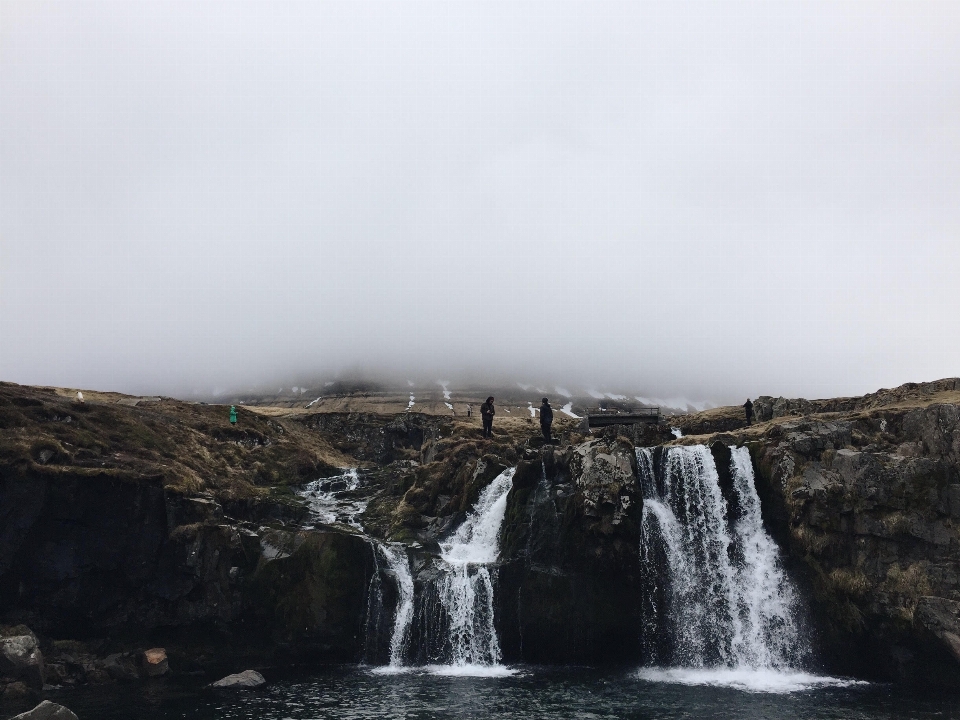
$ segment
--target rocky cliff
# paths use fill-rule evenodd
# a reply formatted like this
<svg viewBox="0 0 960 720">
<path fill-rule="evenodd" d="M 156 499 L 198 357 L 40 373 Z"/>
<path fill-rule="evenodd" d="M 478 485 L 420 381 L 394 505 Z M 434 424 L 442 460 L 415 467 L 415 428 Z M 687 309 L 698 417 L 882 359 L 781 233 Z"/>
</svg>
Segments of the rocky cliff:
<svg viewBox="0 0 960 720">
<path fill-rule="evenodd" d="M 325 413 L 273 416 L 240 409 L 240 423 L 232 427 L 225 408 L 165 400 L 144 402 L 89 394 L 82 405 L 67 393 L 0 383 L 0 635 L 21 639 L 6 644 L 26 648 L 31 638 L 46 660 L 41 670 L 2 670 L 8 684 L 66 683 L 107 681 L 130 676 L 129 654 L 158 644 L 167 647 L 175 672 L 199 671 L 244 655 L 266 662 L 358 662 L 370 644 L 370 622 L 390 623 L 387 609 L 371 609 L 370 588 L 379 587 L 386 608 L 395 590 L 373 547 L 378 539 L 408 543 L 415 572 L 428 573 L 439 542 L 458 526 L 482 489 L 507 466 L 517 466 L 507 504 L 497 576 L 497 623 L 506 662 L 633 662 L 639 657 L 642 631 L 641 600 L 646 589 L 638 551 L 641 498 L 634 446 L 677 443 L 747 446 L 753 460 L 765 519 L 810 604 L 821 657 L 830 671 L 951 684 L 960 679 L 960 473 L 960 382 L 948 380 L 831 401 L 758 399 L 758 424 L 745 428 L 740 408 L 722 408 L 676 419 L 686 436 L 675 441 L 667 428 L 612 428 L 594 436 L 577 434 L 573 423 L 557 422 L 561 443 L 545 446 L 522 424 L 498 426 L 493 439 L 485 442 L 471 421 L 423 416 Z M 343 467 L 359 467 L 364 475 L 362 524 L 367 536 L 346 525 L 315 522 L 294 491 Z M 382 636 L 366 652 L 383 656 Z"/>
<path fill-rule="evenodd" d="M 823 650 L 833 665 L 851 673 L 950 684 L 960 681 L 960 431 L 958 405 L 933 402 L 924 407 L 883 407 L 855 412 L 842 419 L 809 417 L 768 425 L 740 439 L 750 447 L 766 505 L 767 520 L 806 578 Z"/>
</svg>

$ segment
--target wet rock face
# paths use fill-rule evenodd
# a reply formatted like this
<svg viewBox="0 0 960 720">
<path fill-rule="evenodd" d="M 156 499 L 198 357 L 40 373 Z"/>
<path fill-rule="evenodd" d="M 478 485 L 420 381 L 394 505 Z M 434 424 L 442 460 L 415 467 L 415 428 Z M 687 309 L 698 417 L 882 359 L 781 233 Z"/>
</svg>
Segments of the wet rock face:
<svg viewBox="0 0 960 720">
<path fill-rule="evenodd" d="M 266 681 L 262 675 L 256 671 L 252 670 L 247 670 L 240 673 L 229 675 L 216 682 L 212 683 L 210 687 L 224 689 L 237 689 L 256 688 L 265 685 Z"/>
<path fill-rule="evenodd" d="M 400 460 L 421 460 L 421 449 L 427 439 L 436 435 L 438 427 L 443 424 L 437 419 L 417 413 L 410 413 L 394 416 L 387 416 L 362 413 L 319 413 L 305 417 L 302 421 L 306 427 L 326 433 L 339 450 L 361 460 L 374 462 L 381 466 Z"/>
<path fill-rule="evenodd" d="M 543 663 L 635 661 L 639 654 L 641 632 L 640 601 L 643 590 L 638 548 L 637 515 L 641 509 L 634 448 L 628 440 L 614 438 L 594 440 L 521 461 L 515 474 L 501 541 L 501 560 L 497 601 L 501 641 L 506 660 Z"/>
<path fill-rule="evenodd" d="M 580 494 L 584 516 L 598 520 L 601 533 L 610 534 L 626 520 L 630 511 L 640 499 L 637 478 L 636 458 L 634 446 L 626 440 L 615 439 L 590 441 L 575 448 L 569 460 L 570 471 Z"/>
<path fill-rule="evenodd" d="M 278 531 L 270 535 L 270 559 L 262 561 L 245 586 L 244 595 L 249 611 L 246 623 L 261 626 L 265 640 L 284 650 L 288 660 L 293 657 L 331 662 L 355 662 L 360 660 L 363 640 L 360 631 L 366 609 L 367 588 L 374 571 L 373 549 L 365 539 L 357 535 L 335 532 L 300 532 Z"/>
<path fill-rule="evenodd" d="M 114 679 L 131 680 L 167 672 L 165 657 L 152 664 L 129 654 L 149 632 L 190 638 L 190 628 L 205 628 L 199 636 L 208 637 L 212 627 L 232 640 L 217 651 L 231 652 L 231 646 L 256 646 L 264 655 L 283 644 L 302 638 L 305 652 L 342 661 L 358 660 L 361 650 L 355 629 L 362 623 L 364 580 L 369 577 L 369 548 L 361 539 L 347 533 L 315 531 L 311 533 L 285 532 L 229 519 L 218 502 L 208 497 L 185 497 L 147 481 L 128 481 L 95 473 L 82 477 L 71 472 L 39 473 L 24 469 L 0 469 L 0 622 L 24 623 L 46 638 L 126 638 L 130 645 L 118 644 L 85 664 L 56 661 L 55 673 L 83 682 Z M 0 676 L 17 677 L 38 689 L 43 685 L 43 663 L 30 660 L 36 641 L 21 638 L 0 638 Z M 290 565 L 309 575 L 297 581 Z"/>
<path fill-rule="evenodd" d="M 799 420 L 780 424 L 750 445 L 766 520 L 806 578 L 825 656 L 841 671 L 939 684 L 960 681 L 960 630 L 957 626 L 956 604 L 960 599 L 960 482 L 960 414 L 956 405 L 940 405 L 910 410 L 886 410 L 841 421 Z"/>
<path fill-rule="evenodd" d="M 77 716 L 67 708 L 61 705 L 48 701 L 44 701 L 31 710 L 11 718 L 11 720 L 78 720 Z"/>
<path fill-rule="evenodd" d="M 39 691 L 43 686 L 45 678 L 44 660 L 36 637 L 31 633 L 26 633 L 4 637 L 0 637 L 0 677 L 4 677 L 22 681 L 35 691 Z"/>
</svg>

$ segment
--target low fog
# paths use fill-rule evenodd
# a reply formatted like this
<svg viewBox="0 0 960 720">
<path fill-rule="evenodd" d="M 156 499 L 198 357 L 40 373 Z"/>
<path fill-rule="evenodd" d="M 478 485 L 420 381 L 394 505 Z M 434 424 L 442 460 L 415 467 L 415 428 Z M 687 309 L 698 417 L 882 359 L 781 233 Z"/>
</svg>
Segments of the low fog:
<svg viewBox="0 0 960 720">
<path fill-rule="evenodd" d="M 0 381 L 193 396 L 362 375 L 462 384 L 520 382 L 728 402 L 762 394 L 825 398 L 960 374 L 960 316 L 957 312 L 960 247 L 960 4 L 941 2 L 528 3 L 524 2 L 38 2 L 5 0 L 0 5 Z"/>
</svg>

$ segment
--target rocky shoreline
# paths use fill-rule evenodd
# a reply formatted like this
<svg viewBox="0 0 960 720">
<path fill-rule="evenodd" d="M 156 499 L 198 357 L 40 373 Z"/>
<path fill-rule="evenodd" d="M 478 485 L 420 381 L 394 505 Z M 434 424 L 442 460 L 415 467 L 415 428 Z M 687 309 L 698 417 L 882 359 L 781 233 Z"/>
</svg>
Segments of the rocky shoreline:
<svg viewBox="0 0 960 720">
<path fill-rule="evenodd" d="M 0 383 L 0 703 L 12 709 L 44 698 L 45 687 L 143 681 L 167 673 L 217 679 L 228 672 L 301 663 L 359 662 L 368 644 L 369 589 L 379 567 L 374 541 L 404 542 L 422 559 L 414 570 L 427 568 L 440 540 L 460 522 L 483 488 L 506 467 L 517 467 L 505 517 L 497 582 L 497 621 L 505 662 L 554 663 L 633 662 L 640 656 L 639 596 L 645 591 L 637 548 L 641 502 L 635 447 L 698 443 L 722 454 L 729 445 L 749 447 L 766 523 L 807 600 L 821 665 L 832 673 L 952 686 L 960 679 L 960 380 L 945 380 L 832 401 L 759 399 L 756 424 L 746 428 L 735 407 L 672 418 L 685 436 L 676 440 L 668 428 L 611 427 L 586 436 L 573 421 L 558 421 L 560 444 L 544 446 L 525 425 L 504 423 L 487 442 L 467 419 L 416 414 L 302 413 L 287 417 L 240 410 L 239 424 L 232 428 L 223 407 L 166 400 L 133 404 L 92 396 L 81 405 L 65 392 Z M 308 481 L 358 467 L 364 478 L 362 532 L 343 523 L 316 523 L 298 493 Z"/>
</svg>

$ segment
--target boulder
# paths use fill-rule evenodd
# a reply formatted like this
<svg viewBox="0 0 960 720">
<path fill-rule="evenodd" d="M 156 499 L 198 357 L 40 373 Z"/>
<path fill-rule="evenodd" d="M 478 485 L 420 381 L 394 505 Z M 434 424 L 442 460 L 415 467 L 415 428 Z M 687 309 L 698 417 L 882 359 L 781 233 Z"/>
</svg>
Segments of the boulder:
<svg viewBox="0 0 960 720">
<path fill-rule="evenodd" d="M 229 675 L 211 684 L 212 688 L 257 688 L 267 683 L 261 674 L 253 670 L 247 670 L 240 673 Z"/>
<path fill-rule="evenodd" d="M 40 690 L 44 683 L 44 667 L 42 654 L 38 646 L 36 637 L 31 634 L 24 634 L 0 638 L 0 675 L 23 680 L 36 690 Z"/>
<path fill-rule="evenodd" d="M 77 716 L 71 711 L 65 707 L 49 701 L 44 701 L 31 710 L 11 718 L 11 720 L 78 720 Z"/>
<path fill-rule="evenodd" d="M 914 616 L 914 622 L 920 627 L 928 631 L 939 640 L 951 655 L 960 662 L 960 602 L 940 597 L 925 596 L 918 600 Z"/>
<path fill-rule="evenodd" d="M 637 505 L 639 494 L 634 446 L 625 439 L 618 438 L 613 440 L 594 440 L 575 447 L 570 462 L 571 475 L 576 479 L 577 487 L 582 496 L 584 516 L 598 519 L 601 533 L 610 534 L 627 518 L 631 508 Z"/>
<path fill-rule="evenodd" d="M 116 653 L 107 656 L 104 661 L 104 669 L 113 679 L 121 681 L 136 681 L 140 679 L 140 671 L 134 658 L 130 653 Z"/>
<path fill-rule="evenodd" d="M 165 649 L 163 648 L 153 648 L 144 651 L 142 657 L 141 663 L 144 673 L 147 677 L 156 677 L 161 676 L 169 672 L 169 665 Z"/>
<path fill-rule="evenodd" d="M 28 698 L 36 699 L 36 693 L 24 683 L 20 681 L 14 681 L 6 685 L 0 695 L 0 699 L 7 701 L 21 701 Z"/>
</svg>

